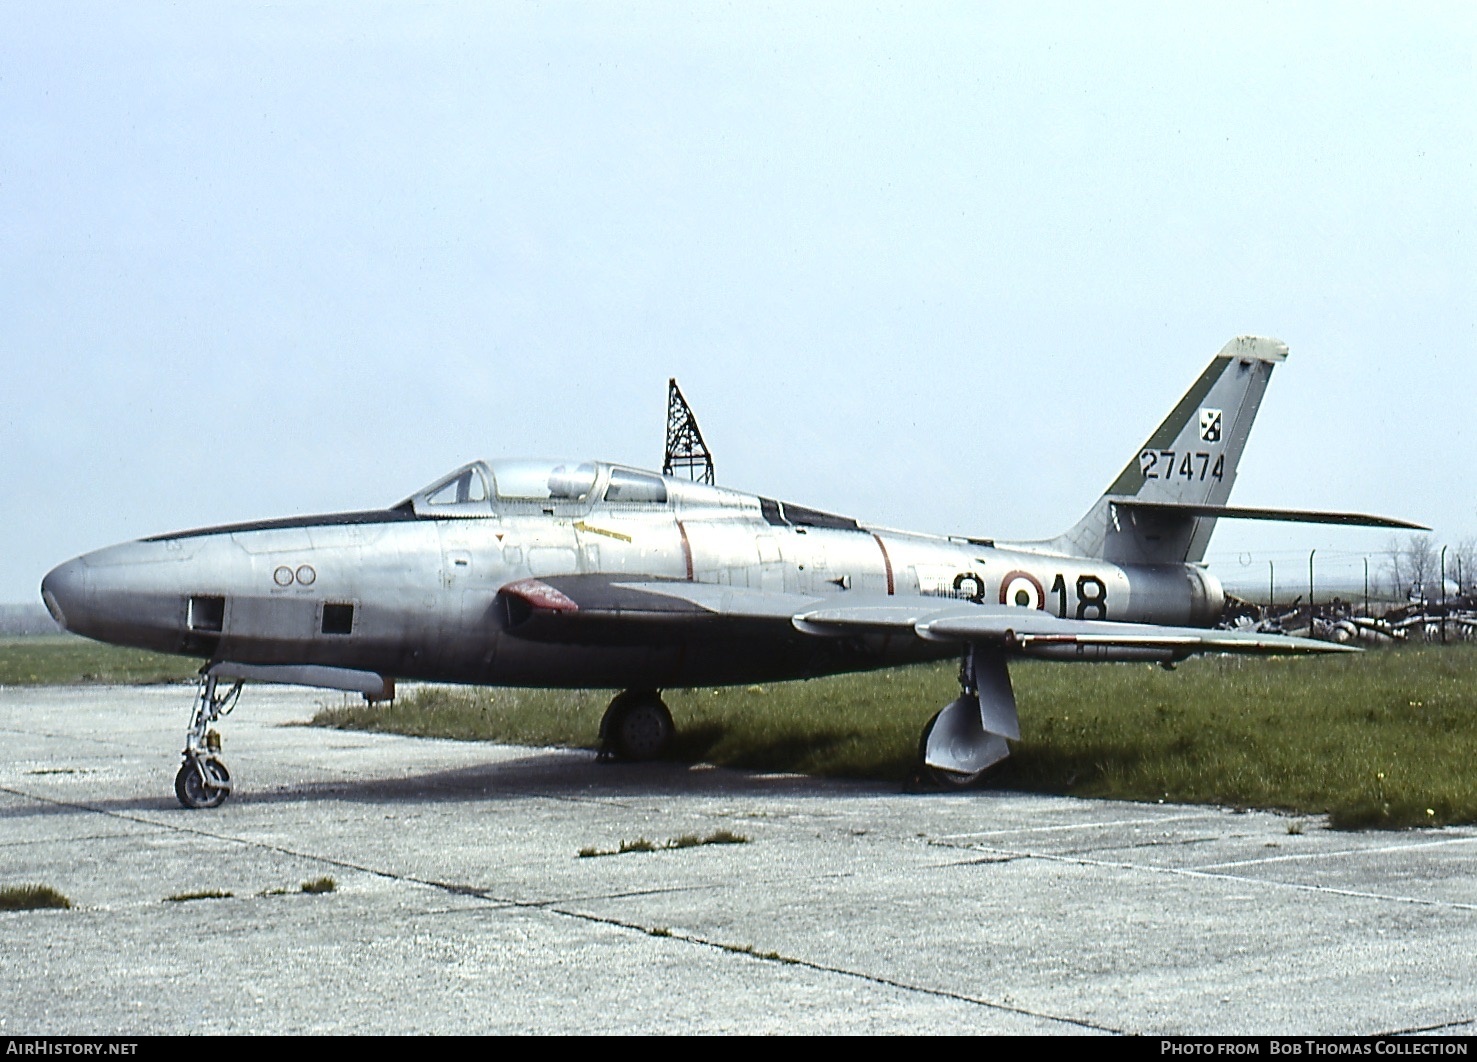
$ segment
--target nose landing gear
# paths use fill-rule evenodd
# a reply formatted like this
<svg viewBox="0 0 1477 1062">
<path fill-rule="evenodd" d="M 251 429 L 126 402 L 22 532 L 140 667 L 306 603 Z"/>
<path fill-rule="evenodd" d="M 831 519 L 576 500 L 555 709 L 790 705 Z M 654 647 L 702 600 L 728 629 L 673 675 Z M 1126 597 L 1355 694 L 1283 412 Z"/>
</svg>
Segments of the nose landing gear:
<svg viewBox="0 0 1477 1062">
<path fill-rule="evenodd" d="M 238 681 L 222 695 L 217 692 L 218 678 L 202 671 L 183 754 L 184 760 L 175 779 L 175 793 L 182 806 L 192 809 L 219 807 L 227 798 L 232 788 L 230 775 L 219 755 L 221 745 L 220 734 L 210 726 L 231 711 L 239 700 L 243 683 Z"/>
</svg>

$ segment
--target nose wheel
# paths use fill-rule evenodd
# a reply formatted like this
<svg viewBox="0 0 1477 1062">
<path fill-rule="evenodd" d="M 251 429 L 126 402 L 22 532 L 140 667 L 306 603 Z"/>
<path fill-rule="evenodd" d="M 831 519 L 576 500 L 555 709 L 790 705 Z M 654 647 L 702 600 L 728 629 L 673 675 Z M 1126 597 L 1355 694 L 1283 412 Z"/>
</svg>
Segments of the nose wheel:
<svg viewBox="0 0 1477 1062">
<path fill-rule="evenodd" d="M 178 800 L 185 808 L 196 809 L 213 808 L 221 805 L 230 794 L 231 784 L 229 772 L 222 762 L 213 758 L 208 759 L 198 758 L 192 761 L 188 759 L 180 768 L 175 779 L 175 792 Z"/>
<path fill-rule="evenodd" d="M 617 695 L 610 704 L 602 720 L 600 731 L 601 742 L 600 758 L 638 762 L 661 759 L 669 750 L 676 731 L 671 716 L 657 690 L 628 690 Z"/>
<path fill-rule="evenodd" d="M 215 808 L 221 805 L 232 792 L 231 776 L 220 756 L 221 740 L 219 733 L 210 727 L 220 718 L 230 713 L 239 699 L 243 683 L 239 680 L 223 694 L 218 692 L 218 678 L 202 671 L 183 756 L 184 760 L 175 778 L 175 793 L 182 806 L 191 809 Z"/>
</svg>

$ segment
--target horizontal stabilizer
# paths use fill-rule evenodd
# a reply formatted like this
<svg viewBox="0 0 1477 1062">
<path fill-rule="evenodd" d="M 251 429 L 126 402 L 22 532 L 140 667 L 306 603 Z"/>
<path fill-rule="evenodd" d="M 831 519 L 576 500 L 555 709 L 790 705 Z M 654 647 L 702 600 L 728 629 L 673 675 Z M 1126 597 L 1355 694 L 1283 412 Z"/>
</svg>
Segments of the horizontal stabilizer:
<svg viewBox="0 0 1477 1062">
<path fill-rule="evenodd" d="M 1169 502 L 1147 502 L 1130 499 L 1110 498 L 1111 503 L 1120 509 L 1141 513 L 1180 517 L 1204 517 L 1372 527 L 1425 531 L 1430 529 L 1423 525 L 1393 518 L 1358 513 L 1227 506 L 1223 505 Z"/>
</svg>

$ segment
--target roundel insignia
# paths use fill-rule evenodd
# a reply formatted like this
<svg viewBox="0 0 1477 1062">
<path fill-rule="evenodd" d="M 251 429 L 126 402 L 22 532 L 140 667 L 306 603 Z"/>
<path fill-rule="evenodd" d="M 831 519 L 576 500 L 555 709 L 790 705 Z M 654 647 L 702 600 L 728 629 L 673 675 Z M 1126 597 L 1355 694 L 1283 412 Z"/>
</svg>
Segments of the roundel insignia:
<svg viewBox="0 0 1477 1062">
<path fill-rule="evenodd" d="M 1022 571 L 1012 571 L 1002 578 L 999 600 L 1002 605 L 1037 609 L 1045 609 L 1045 596 L 1041 583 L 1030 573 Z"/>
<path fill-rule="evenodd" d="M 976 573 L 971 571 L 957 573 L 952 584 L 956 596 L 978 603 L 983 601 L 985 594 L 984 580 Z"/>
</svg>

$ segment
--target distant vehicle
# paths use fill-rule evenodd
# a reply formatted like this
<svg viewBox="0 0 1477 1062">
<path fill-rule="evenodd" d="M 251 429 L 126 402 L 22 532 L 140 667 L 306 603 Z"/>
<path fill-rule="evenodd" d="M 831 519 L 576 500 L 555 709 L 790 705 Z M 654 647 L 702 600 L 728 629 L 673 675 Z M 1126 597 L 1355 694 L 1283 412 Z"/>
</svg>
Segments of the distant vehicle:
<svg viewBox="0 0 1477 1062">
<path fill-rule="evenodd" d="M 1083 518 L 1053 540 L 1017 543 L 896 531 L 763 496 L 607 463 L 514 460 L 467 464 L 389 509 L 220 526 L 163 535 L 91 552 L 47 574 L 41 593 L 54 618 L 70 631 L 115 644 L 201 657 L 204 663 L 175 792 L 185 807 L 218 806 L 232 790 L 214 724 L 235 702 L 243 681 L 283 682 L 359 692 L 373 700 L 391 696 L 395 679 L 517 686 L 619 688 L 602 721 L 603 750 L 630 761 L 662 756 L 675 731 L 660 689 L 784 680 L 961 657 L 961 694 L 931 719 L 921 741 L 921 761 L 942 782 L 969 783 L 1006 756 L 1020 732 L 1007 663 L 1012 656 L 1072 661 L 1176 661 L 1201 652 L 1296 653 L 1350 651 L 1327 642 L 1209 628 L 1222 614 L 1223 588 L 1201 563 L 1216 520 L 1226 517 L 1407 527 L 1418 525 L 1356 514 L 1227 507 L 1242 449 L 1274 366 L 1287 356 L 1278 340 L 1242 336 L 1226 345 Z"/>
</svg>

